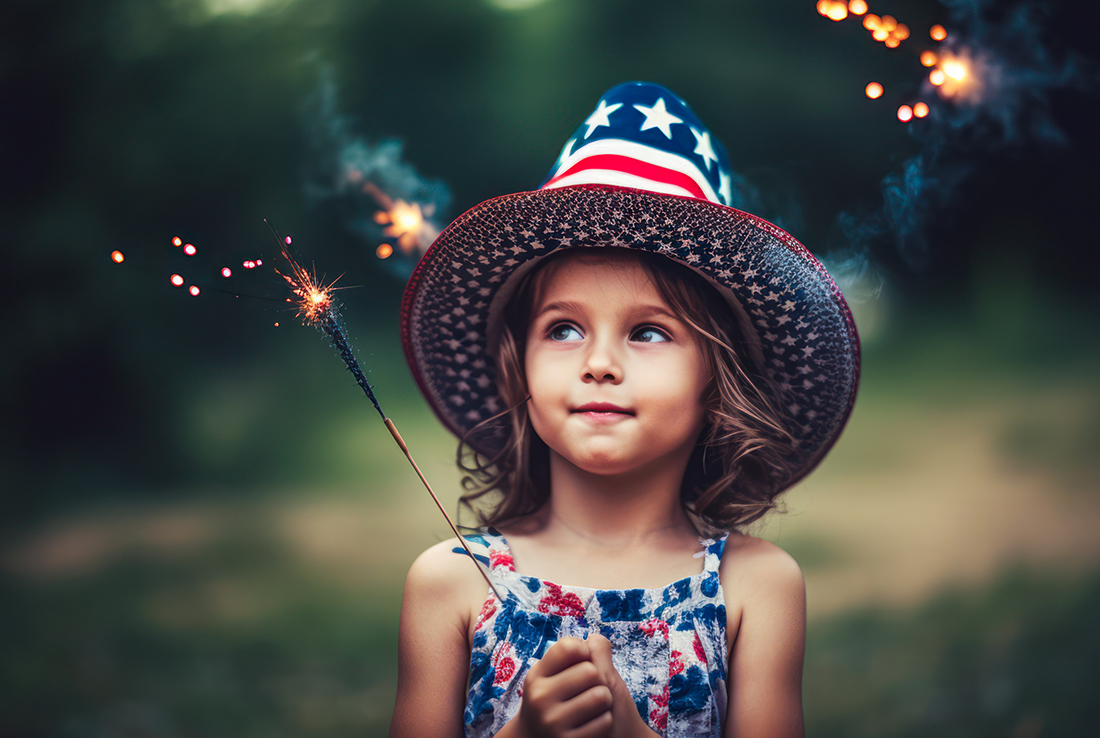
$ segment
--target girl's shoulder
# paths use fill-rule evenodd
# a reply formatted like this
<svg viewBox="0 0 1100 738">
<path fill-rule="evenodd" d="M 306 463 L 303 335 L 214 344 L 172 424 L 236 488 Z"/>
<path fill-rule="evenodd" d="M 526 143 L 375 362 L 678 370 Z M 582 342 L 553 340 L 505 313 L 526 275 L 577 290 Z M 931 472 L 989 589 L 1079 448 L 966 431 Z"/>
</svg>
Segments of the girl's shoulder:
<svg viewBox="0 0 1100 738">
<path fill-rule="evenodd" d="M 784 599 L 804 596 L 805 583 L 801 569 L 793 557 L 781 548 L 767 541 L 745 534 L 733 532 L 727 538 L 719 570 L 723 588 L 729 594 L 733 594 L 746 605 L 754 597 L 778 597 Z"/>
<path fill-rule="evenodd" d="M 458 539 L 452 538 L 440 542 L 423 551 L 414 561 L 409 571 L 406 587 L 428 588 L 437 596 L 467 593 L 471 590 L 485 590 L 485 581 L 465 553 L 456 553 L 456 549 L 462 552 L 462 546 Z"/>
</svg>

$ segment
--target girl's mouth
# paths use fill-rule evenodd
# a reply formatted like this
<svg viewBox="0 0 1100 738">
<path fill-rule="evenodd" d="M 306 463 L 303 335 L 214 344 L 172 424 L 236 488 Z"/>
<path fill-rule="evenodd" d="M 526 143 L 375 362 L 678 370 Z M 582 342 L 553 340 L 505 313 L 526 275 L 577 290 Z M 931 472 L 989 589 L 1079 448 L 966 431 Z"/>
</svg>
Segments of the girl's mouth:
<svg viewBox="0 0 1100 738">
<path fill-rule="evenodd" d="M 616 405 L 611 403 L 599 402 L 594 402 L 585 404 L 573 409 L 572 412 L 584 414 L 594 419 L 611 419 L 617 417 L 632 416 L 636 415 L 633 411 Z"/>
</svg>

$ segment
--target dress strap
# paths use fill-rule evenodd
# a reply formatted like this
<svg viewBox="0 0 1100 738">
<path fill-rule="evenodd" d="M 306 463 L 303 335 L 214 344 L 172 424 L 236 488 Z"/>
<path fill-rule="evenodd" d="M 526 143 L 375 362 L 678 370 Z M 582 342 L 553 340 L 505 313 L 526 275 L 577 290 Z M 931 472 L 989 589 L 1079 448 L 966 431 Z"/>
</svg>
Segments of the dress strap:
<svg viewBox="0 0 1100 738">
<path fill-rule="evenodd" d="M 503 566 L 508 569 L 514 571 L 510 549 L 507 542 L 501 534 L 493 528 L 483 527 L 477 533 L 465 534 L 463 536 L 475 558 L 490 570 Z M 466 550 L 460 546 L 455 546 L 452 550 L 456 554 L 466 555 Z"/>
<path fill-rule="evenodd" d="M 728 532 L 719 538 L 715 539 L 707 539 L 700 542 L 704 548 L 704 572 L 717 572 L 720 566 L 721 560 L 728 537 Z"/>
</svg>

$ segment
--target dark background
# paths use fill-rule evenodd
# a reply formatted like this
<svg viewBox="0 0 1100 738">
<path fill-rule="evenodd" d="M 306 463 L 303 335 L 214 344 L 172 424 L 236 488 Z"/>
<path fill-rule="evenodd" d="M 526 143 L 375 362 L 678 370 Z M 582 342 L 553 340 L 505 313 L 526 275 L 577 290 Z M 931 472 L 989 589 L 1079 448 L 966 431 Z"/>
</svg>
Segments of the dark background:
<svg viewBox="0 0 1100 738">
<path fill-rule="evenodd" d="M 609 86 L 630 79 L 656 80 L 685 97 L 727 147 L 755 212 L 785 227 L 831 265 L 853 301 L 867 350 L 869 404 L 895 419 L 907 402 L 983 396 L 992 404 L 1013 402 L 1054 384 L 1078 392 L 1077 414 L 1049 413 L 1000 437 L 1003 458 L 1021 458 L 1072 487 L 1069 509 L 1095 497 L 1100 417 L 1095 382 L 1097 291 L 1097 9 L 1081 2 L 890 2 L 870 9 L 908 23 L 913 37 L 892 51 L 872 41 L 857 19 L 828 22 L 809 0 L 770 2 L 619 0 L 403 0 L 87 0 L 82 3 L 12 0 L 0 27 L 0 219 L 8 312 L 0 327 L 0 539 L 3 543 L 0 732 L 5 735 L 295 735 L 385 731 L 393 685 L 393 638 L 400 580 L 412 553 L 377 553 L 338 586 L 300 562 L 275 531 L 288 504 L 341 505 L 389 530 L 409 522 L 394 510 L 393 489 L 421 495 L 320 337 L 297 323 L 275 272 L 278 248 L 263 219 L 292 235 L 298 257 L 343 283 L 344 316 L 385 407 L 445 478 L 451 442 L 434 425 L 406 373 L 397 336 L 397 309 L 409 260 L 378 260 L 374 201 L 335 189 L 341 146 L 401 141 L 400 157 L 377 175 L 395 196 L 425 195 L 441 224 L 489 196 L 536 187 L 570 134 Z M 1071 735 L 1095 724 L 1084 697 L 1097 687 L 1097 553 L 1090 547 L 1052 590 L 1049 576 L 1000 568 L 975 596 L 953 591 L 890 613 L 867 614 L 863 600 L 839 608 L 811 636 L 807 715 L 816 735 Z M 982 95 L 945 101 L 926 88 L 916 59 L 936 21 L 985 64 Z M 991 646 L 981 620 L 1005 610 L 1017 627 Z M 919 98 L 933 106 L 929 118 L 902 125 L 892 111 Z M 264 267 L 219 282 L 219 268 L 262 257 Z M 167 283 L 176 271 L 205 288 L 195 299 Z M 886 85 L 885 98 L 871 102 L 862 91 L 872 78 Z M 190 261 L 169 243 L 176 235 L 200 248 Z M 859 664 L 878 658 L 893 664 L 875 679 Z M 198 596 L 221 604 L 182 616 Z M 1004 680 L 1013 685 L 1005 708 L 995 698 Z M 1036 599 L 1059 604 L 1053 613 L 1033 608 Z M 921 639 L 943 658 L 930 666 Z"/>
</svg>

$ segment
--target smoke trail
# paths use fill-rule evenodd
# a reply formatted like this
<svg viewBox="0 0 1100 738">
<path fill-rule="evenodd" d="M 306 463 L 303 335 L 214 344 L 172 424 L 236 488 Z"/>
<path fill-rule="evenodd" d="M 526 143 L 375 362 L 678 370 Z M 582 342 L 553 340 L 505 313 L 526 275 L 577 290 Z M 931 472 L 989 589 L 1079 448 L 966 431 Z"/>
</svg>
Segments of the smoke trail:
<svg viewBox="0 0 1100 738">
<path fill-rule="evenodd" d="M 331 68 L 321 67 L 317 86 L 304 104 L 304 122 L 310 146 L 310 162 L 305 188 L 307 197 L 314 203 L 326 202 L 333 205 L 349 230 L 364 238 L 373 260 L 387 252 L 376 251 L 384 243 L 393 250 L 381 262 L 401 278 L 407 278 L 420 257 L 438 233 L 436 223 L 445 218 L 452 194 L 446 184 L 421 177 L 413 166 L 402 160 L 403 144 L 397 139 L 386 139 L 372 145 L 354 133 L 351 119 L 339 112 L 337 87 Z"/>
<path fill-rule="evenodd" d="M 941 99 L 929 81 L 924 81 L 923 98 L 934 100 L 930 117 L 910 125 L 910 132 L 921 144 L 921 151 L 885 178 L 882 184 L 882 210 L 869 216 L 843 212 L 837 219 L 847 241 L 859 252 L 890 242 L 907 268 L 916 272 L 928 268 L 932 255 L 926 234 L 933 218 L 942 219 L 962 187 L 986 158 L 1017 153 L 1026 147 L 1068 145 L 1068 140 L 1051 116 L 1049 96 L 1055 90 L 1096 91 L 1099 79 L 1094 68 L 1072 53 L 1058 60 L 1043 43 L 1045 9 L 1030 2 L 1005 10 L 994 20 L 993 0 L 942 0 L 951 15 L 950 37 L 941 50 L 967 62 L 974 86 L 950 99 Z"/>
</svg>

